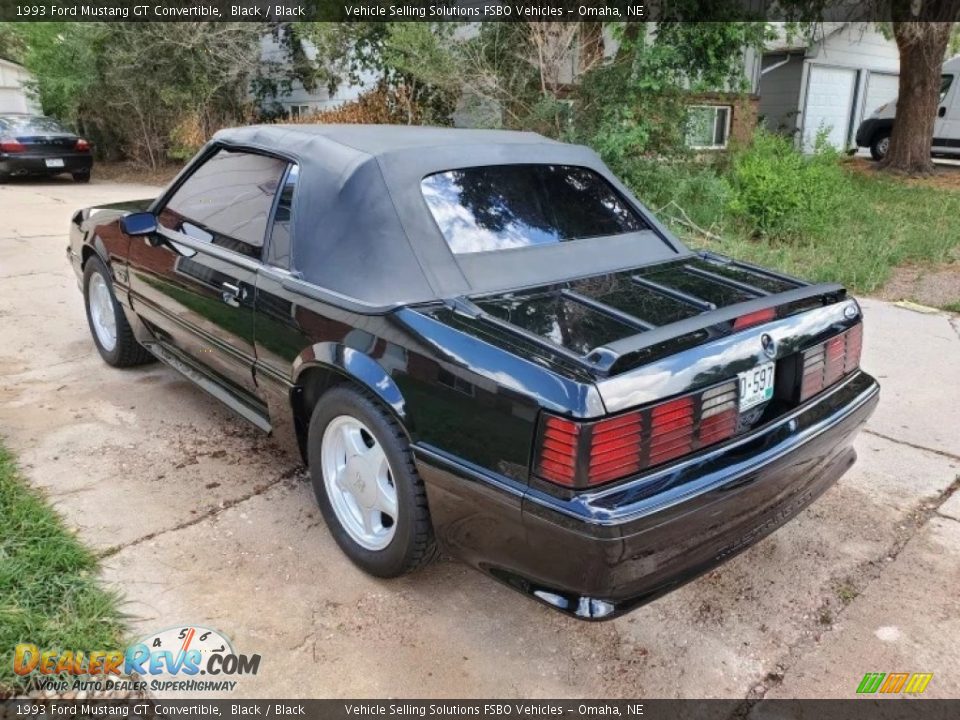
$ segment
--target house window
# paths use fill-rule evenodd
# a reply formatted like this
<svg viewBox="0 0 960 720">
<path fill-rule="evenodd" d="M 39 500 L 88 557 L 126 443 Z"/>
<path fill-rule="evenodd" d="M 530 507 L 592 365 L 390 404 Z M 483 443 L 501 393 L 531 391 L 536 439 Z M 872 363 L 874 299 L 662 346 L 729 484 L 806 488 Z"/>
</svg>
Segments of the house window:
<svg viewBox="0 0 960 720">
<path fill-rule="evenodd" d="M 290 115 L 293 118 L 297 118 L 305 116 L 310 114 L 311 110 L 309 105 L 303 104 L 298 105 L 291 105 L 289 109 Z"/>
<path fill-rule="evenodd" d="M 695 149 L 722 149 L 726 147 L 729 135 L 732 110 L 731 106 L 715 105 L 707 106 L 691 106 L 688 110 L 686 141 L 688 146 Z"/>
</svg>

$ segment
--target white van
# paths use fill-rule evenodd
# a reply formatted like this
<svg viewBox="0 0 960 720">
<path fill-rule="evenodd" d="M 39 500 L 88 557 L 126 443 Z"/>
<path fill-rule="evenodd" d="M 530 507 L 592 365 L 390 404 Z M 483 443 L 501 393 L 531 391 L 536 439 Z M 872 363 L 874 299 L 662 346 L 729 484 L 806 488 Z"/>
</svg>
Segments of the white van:
<svg viewBox="0 0 960 720">
<path fill-rule="evenodd" d="M 936 156 L 943 155 L 960 156 L 960 82 L 956 81 L 960 73 L 960 55 L 943 64 L 940 98 L 932 145 L 932 154 Z M 868 147 L 874 160 L 880 160 L 886 155 L 896 110 L 896 99 L 879 107 L 860 124 L 856 136 L 857 147 Z"/>
</svg>

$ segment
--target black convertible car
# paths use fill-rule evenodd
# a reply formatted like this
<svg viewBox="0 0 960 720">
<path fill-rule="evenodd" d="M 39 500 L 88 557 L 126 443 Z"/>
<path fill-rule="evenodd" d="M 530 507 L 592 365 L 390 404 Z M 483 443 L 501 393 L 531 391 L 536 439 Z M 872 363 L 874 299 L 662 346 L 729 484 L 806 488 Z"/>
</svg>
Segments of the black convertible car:
<svg viewBox="0 0 960 720">
<path fill-rule="evenodd" d="M 714 254 L 690 252 L 643 207 L 590 150 L 525 133 L 375 126 L 264 126 L 221 131 L 158 198 L 81 210 L 73 218 L 68 256 L 80 279 L 94 342 L 108 364 L 126 367 L 158 357 L 259 427 L 287 441 L 307 460 L 318 501 L 334 539 L 356 564 L 379 577 L 397 576 L 429 561 L 438 546 L 542 602 L 581 618 L 605 619 L 662 595 L 745 549 L 801 511 L 842 475 L 856 459 L 850 442 L 878 403 L 878 384 L 860 369 L 861 309 L 840 285 L 807 282 Z"/>
</svg>

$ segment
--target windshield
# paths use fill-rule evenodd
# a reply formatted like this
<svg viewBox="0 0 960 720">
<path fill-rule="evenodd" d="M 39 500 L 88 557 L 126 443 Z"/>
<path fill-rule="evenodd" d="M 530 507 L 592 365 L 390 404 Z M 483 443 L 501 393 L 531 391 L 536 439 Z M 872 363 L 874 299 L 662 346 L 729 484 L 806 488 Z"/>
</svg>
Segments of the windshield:
<svg viewBox="0 0 960 720">
<path fill-rule="evenodd" d="M 57 122 L 51 118 L 40 116 L 0 116 L 0 129 L 7 132 L 31 132 L 54 133 L 65 133 L 69 131 Z"/>
<path fill-rule="evenodd" d="M 444 237 L 454 253 L 464 254 L 559 243 L 593 237 L 618 235 L 646 229 L 647 225 L 639 215 L 602 176 L 587 168 L 561 165 L 518 164 L 466 168 L 429 175 L 421 181 L 422 193 Z"/>
</svg>

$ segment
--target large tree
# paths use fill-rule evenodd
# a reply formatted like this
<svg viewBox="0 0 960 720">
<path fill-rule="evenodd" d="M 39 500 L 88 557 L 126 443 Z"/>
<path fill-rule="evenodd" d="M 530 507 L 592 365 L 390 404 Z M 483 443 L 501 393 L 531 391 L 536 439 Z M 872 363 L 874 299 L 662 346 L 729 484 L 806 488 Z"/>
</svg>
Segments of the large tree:
<svg viewBox="0 0 960 720">
<path fill-rule="evenodd" d="M 953 23 L 947 21 L 907 20 L 893 22 L 893 32 L 900 54 L 899 92 L 895 122 L 891 136 L 889 151 L 881 166 L 892 171 L 913 174 L 927 174 L 932 172 L 931 148 L 940 100 L 941 84 L 941 68 L 951 34 Z M 921 0 L 913 2 L 907 11 L 915 17 L 940 17 L 945 6 L 953 6 L 951 18 L 956 15 L 956 2 Z"/>
</svg>

